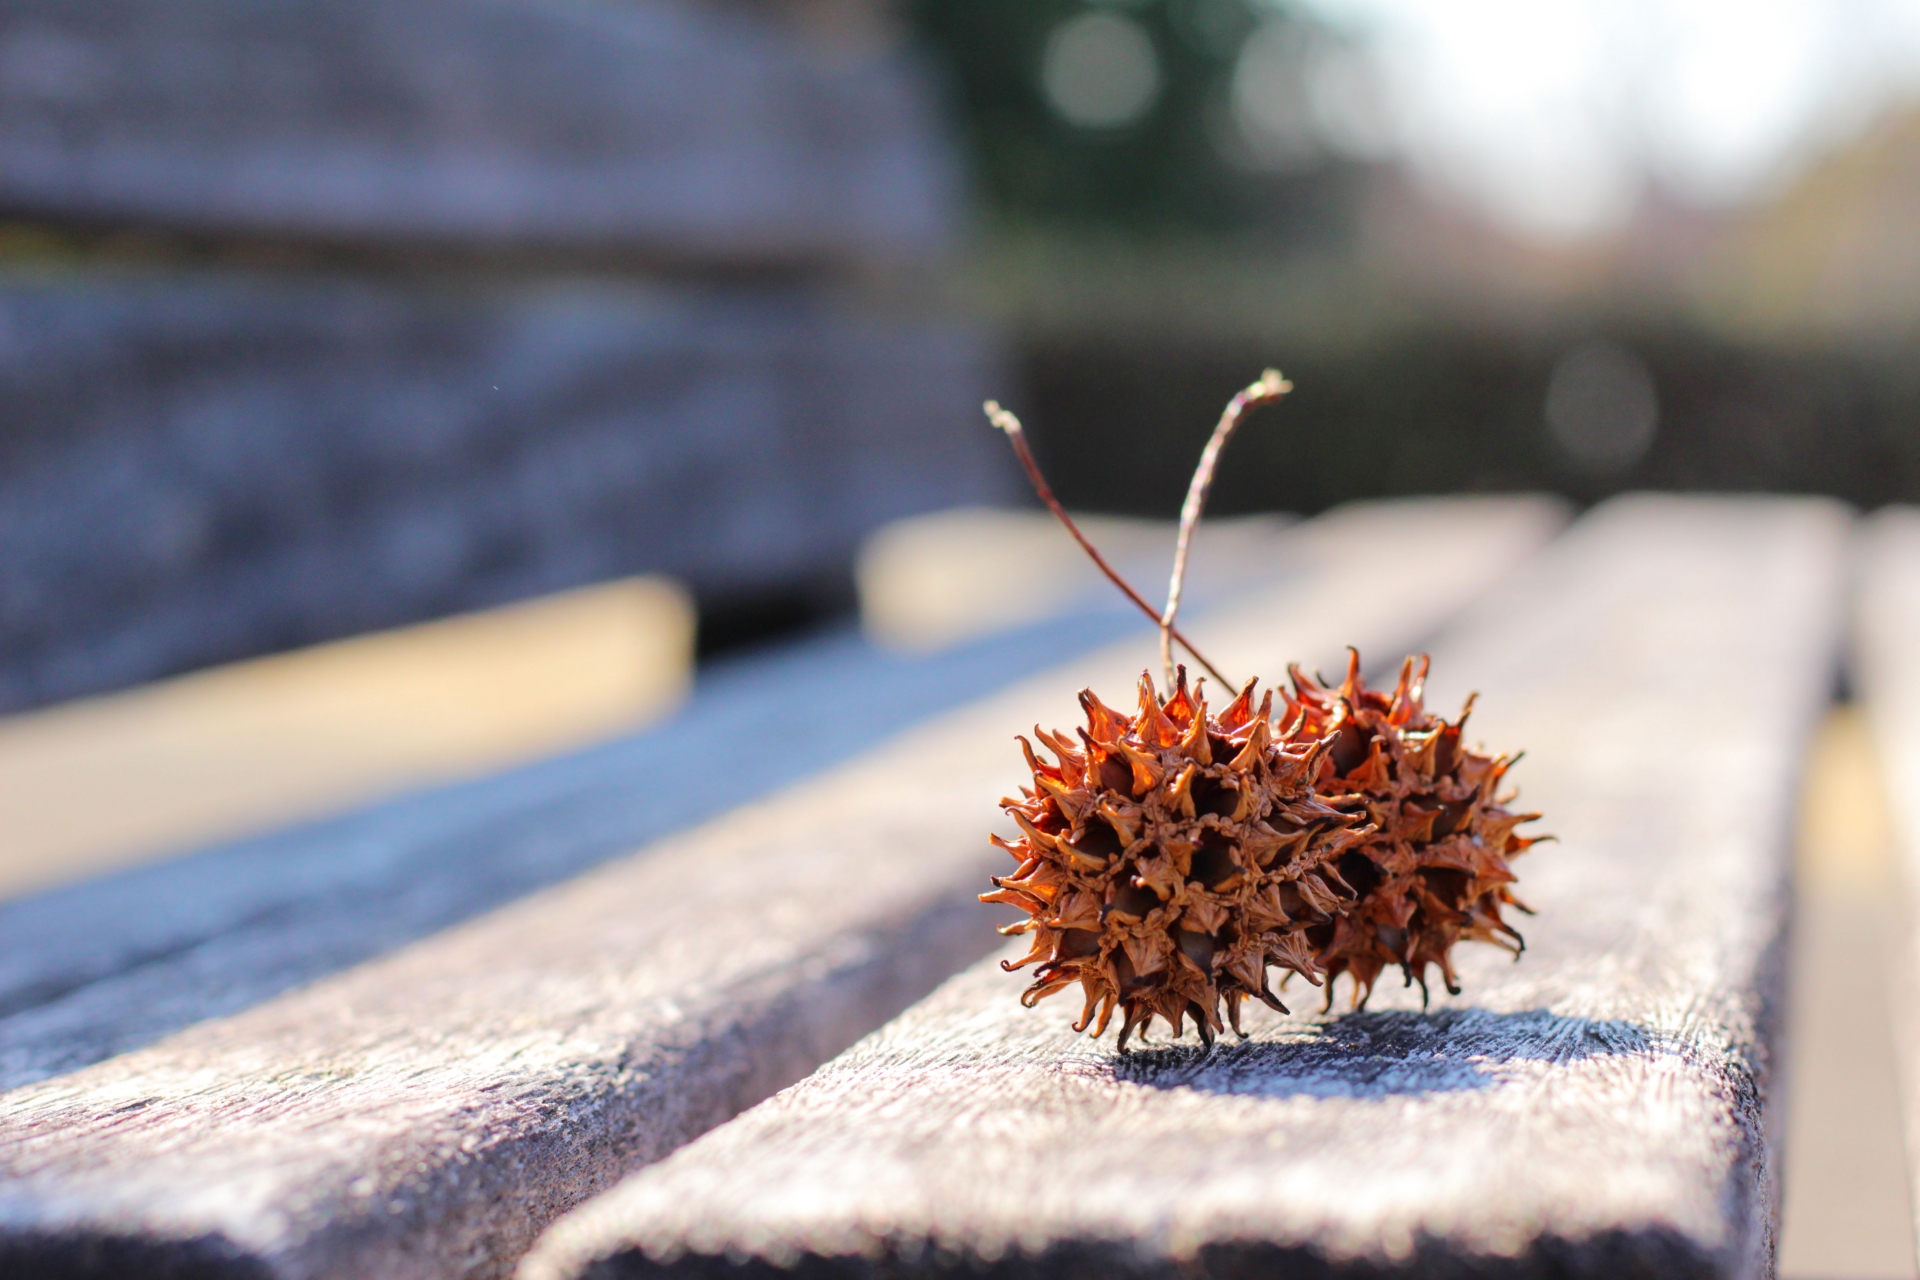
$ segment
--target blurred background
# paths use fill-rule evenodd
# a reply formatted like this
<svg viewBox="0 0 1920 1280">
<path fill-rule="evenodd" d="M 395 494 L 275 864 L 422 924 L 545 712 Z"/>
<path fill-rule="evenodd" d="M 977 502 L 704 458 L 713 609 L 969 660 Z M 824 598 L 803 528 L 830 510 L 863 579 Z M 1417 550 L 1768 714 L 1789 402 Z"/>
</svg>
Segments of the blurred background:
<svg viewBox="0 0 1920 1280">
<path fill-rule="evenodd" d="M 0 795 L 14 843 L 0 858 L 0 893 L 15 893 L 623 733 L 665 714 L 702 673 L 774 641 L 865 621 L 875 642 L 918 653 L 1035 613 L 1007 584 L 1091 583 L 1044 519 L 982 513 L 1032 502 L 978 404 L 990 395 L 1020 412 L 1057 491 L 1151 578 L 1199 446 L 1231 390 L 1277 364 L 1298 389 L 1235 442 L 1213 503 L 1253 560 L 1280 516 L 1391 495 L 1534 490 L 1585 504 L 1633 488 L 1833 494 L 1865 510 L 1920 494 L 1920 5 L 1891 0 L 425 0 L 0 0 L 0 713 Z M 1807 1119 L 1800 1208 L 1788 1231 L 1787 1274 L 1912 1275 L 1901 1158 L 1885 1117 L 1822 1149 L 1840 1119 Z M 1884 838 L 1856 805 L 1815 802 L 1806 885 L 1839 885 L 1830 932 L 1850 939 L 1891 876 Z M 1891 1099 L 1888 1053 L 1838 1063 L 1840 1092 Z M 1864 777 L 1859 733 L 1841 721 L 1822 749 L 1838 788 Z"/>
<path fill-rule="evenodd" d="M 0 707 L 17 710 L 227 661 L 643 571 L 669 574 L 692 592 L 704 654 L 851 610 L 855 547 L 885 520 L 953 506 L 1024 501 L 1023 486 L 973 415 L 986 394 L 1017 408 L 1068 505 L 1118 516 L 1170 516 L 1224 394 L 1274 363 L 1298 385 L 1284 412 L 1238 443 L 1217 489 L 1217 512 L 1316 511 L 1353 498 L 1451 491 L 1548 490 L 1584 503 L 1630 487 L 1821 492 L 1867 507 L 1920 496 L 1920 241 L 1920 10 L 1899 0 L 1514 4 L 1488 0 L 613 0 L 488 2 L 8 0 L 0 9 L 0 538 Z"/>
<path fill-rule="evenodd" d="M 1915 495 L 1919 411 L 1910 352 L 1920 295 L 1920 9 L 1899 0 L 1512 4 L 1491 0 L 1144 0 L 927 2 L 914 9 L 967 140 L 981 213 L 969 295 L 1012 332 L 1039 448 L 1070 502 L 1106 509 L 1171 513 L 1219 392 L 1273 359 L 1298 383 L 1283 423 L 1247 436 L 1220 484 L 1221 509 L 1313 509 L 1361 495 L 1534 487 L 1589 500 L 1624 487 L 1822 491 L 1868 506 Z"/>
</svg>

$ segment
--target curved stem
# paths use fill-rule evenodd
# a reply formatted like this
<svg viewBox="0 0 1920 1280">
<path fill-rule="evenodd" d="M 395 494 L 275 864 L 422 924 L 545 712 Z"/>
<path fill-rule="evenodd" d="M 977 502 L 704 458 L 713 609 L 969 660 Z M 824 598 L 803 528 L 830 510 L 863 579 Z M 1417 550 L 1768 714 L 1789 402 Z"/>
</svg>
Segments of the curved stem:
<svg viewBox="0 0 1920 1280">
<path fill-rule="evenodd" d="M 1265 370 L 1260 379 L 1234 396 L 1225 409 L 1195 469 L 1183 506 L 1166 607 L 1160 618 L 1162 672 L 1169 688 L 1174 681 L 1171 641 L 1177 634 L 1175 623 L 1179 610 L 1193 533 L 1201 517 L 1214 477 L 1219 457 L 1247 410 L 1279 399 L 1293 388 L 1275 369 Z"/>
<path fill-rule="evenodd" d="M 1148 617 L 1161 627 L 1163 658 L 1168 650 L 1168 637 L 1179 643 L 1225 688 L 1236 688 L 1189 640 L 1162 617 L 1118 571 L 1113 568 L 1083 534 L 1053 494 L 1028 446 L 1019 420 L 994 401 L 987 401 L 983 407 L 993 425 L 1007 435 L 1015 452 L 1038 496 L 1107 578 Z M 1169 674 L 1168 688 L 1173 684 Z"/>
</svg>

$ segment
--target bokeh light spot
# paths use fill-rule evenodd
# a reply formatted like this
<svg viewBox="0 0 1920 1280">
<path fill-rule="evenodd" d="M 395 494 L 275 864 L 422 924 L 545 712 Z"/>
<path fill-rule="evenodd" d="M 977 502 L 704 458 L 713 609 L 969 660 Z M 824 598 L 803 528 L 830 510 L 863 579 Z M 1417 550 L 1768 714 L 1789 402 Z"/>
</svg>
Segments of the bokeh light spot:
<svg viewBox="0 0 1920 1280">
<path fill-rule="evenodd" d="M 1548 383 L 1544 415 L 1553 440 L 1576 462 L 1588 470 L 1605 474 L 1623 471 L 1641 458 L 1653 441 L 1658 423 L 1658 400 L 1653 379 L 1644 362 L 1622 346 L 1606 340 L 1589 340 L 1569 350 L 1556 362 Z"/>
<path fill-rule="evenodd" d="M 1049 36 L 1040 77 L 1049 106 L 1066 122 L 1083 128 L 1116 129 L 1138 122 L 1151 110 L 1161 90 L 1161 66 L 1151 38 L 1138 22 L 1113 12 L 1092 12 L 1064 22 Z"/>
</svg>

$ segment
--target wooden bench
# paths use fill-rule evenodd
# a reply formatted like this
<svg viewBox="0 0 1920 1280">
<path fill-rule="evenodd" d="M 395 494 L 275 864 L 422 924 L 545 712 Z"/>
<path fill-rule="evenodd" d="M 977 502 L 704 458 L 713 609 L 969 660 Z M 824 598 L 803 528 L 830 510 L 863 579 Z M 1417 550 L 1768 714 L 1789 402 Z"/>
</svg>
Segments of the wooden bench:
<svg viewBox="0 0 1920 1280">
<path fill-rule="evenodd" d="M 824 767 L 921 718 L 997 689 L 1013 677 L 1139 630 L 1139 621 L 1101 580 L 1092 598 L 1070 588 L 1056 598 L 1059 616 L 910 662 L 839 632 L 762 656 L 708 664 L 689 705 L 669 724 L 580 754 L 448 788 L 10 903 L 0 901 L 0 969 L 0 1090 L 90 1063 L 191 1023 L 236 1010 L 499 904 Z M 233 806 L 288 803 L 286 790 L 206 775 L 242 731 L 253 755 L 320 766 L 300 771 L 300 786 L 329 785 L 327 756 L 301 739 L 319 727 L 335 739 L 390 733 L 393 715 L 433 715 L 433 698 L 462 695 L 445 670 L 397 707 L 376 697 L 396 663 L 454 665 L 461 647 L 507 639 L 545 663 L 590 657 L 598 610 L 619 606 L 631 592 L 615 587 L 248 664 L 19 719 L 12 743 L 0 729 L 0 770 L 22 764 L 22 776 L 0 777 L 0 798 L 38 788 L 53 797 L 19 795 L 12 809 L 17 857 L 33 853 L 36 805 L 107 807 L 45 834 L 39 853 L 87 851 L 86 838 L 130 833 L 149 791 L 185 792 L 137 829 L 163 837 L 168 815 L 231 820 Z M 1270 518 L 1205 541 L 1194 561 L 1202 602 L 1288 550 L 1283 520 Z M 353 768 L 420 763 L 419 748 L 484 750 L 477 714 L 514 733 L 539 727 L 493 698 L 459 730 L 431 724 L 357 752 Z M 808 752 L 748 761 L 719 784 L 700 764 L 770 716 L 816 722 Z M 151 775 L 64 777 L 60 761 L 14 759 L 48 746 L 35 731 L 52 727 L 57 755 L 92 757 L 117 748 L 98 734 L 120 714 L 118 755 L 148 760 Z M 893 557 L 892 576 L 916 571 L 938 576 L 966 551 L 937 542 Z M 633 706 L 628 672 L 599 672 L 595 716 Z M 870 583 L 877 612 L 898 622 L 924 612 L 885 582 Z M 555 672 L 541 676 L 546 716 L 576 720 L 585 710 L 571 686 L 554 699 Z M 1551 522 L 1544 507 L 1512 508 L 1523 545 Z M 530 647 L 527 624 L 568 626 L 569 634 Z M 665 796 L 635 791 L 635 776 L 672 780 Z M 298 706 L 273 705 L 274 680 L 291 683 Z M 1335 522 L 1377 523 L 1385 513 L 1360 510 Z M 1156 565 L 1162 570 L 1172 529 L 1162 527 Z M 338 702 L 326 693 L 340 679 L 354 684 Z M 1023 515 L 1007 514 L 1020 534 L 1032 531 Z M 975 593 L 974 607 L 990 611 L 995 600 Z"/>
<path fill-rule="evenodd" d="M 144 686 L 0 719 L 0 813 L 7 814 L 7 838 L 0 846 L 0 901 L 102 872 L 354 810 L 435 783 L 482 776 L 628 733 L 670 712 L 689 690 L 695 623 L 687 594 L 670 581 L 651 576 L 579 588 L 507 606 L 225 665 Z M 999 640 L 1044 652 L 1079 635 L 1091 648 L 1111 631 L 1106 613 L 1124 613 L 1125 605 L 1048 513 L 972 508 L 896 522 L 876 537 L 859 573 L 861 630 L 884 648 L 918 653 L 1071 613 L 1076 622 Z M 1211 525 L 1188 574 L 1189 596 L 1201 603 L 1243 590 L 1248 568 L 1285 551 L 1275 539 L 1293 518 L 1266 514 Z M 1126 571 L 1144 580 L 1163 574 L 1176 531 L 1171 522 L 1090 518 L 1088 522 Z M 919 672 L 959 702 L 974 689 L 957 666 L 983 661 L 971 651 Z M 879 679 L 908 669 L 839 639 L 807 649 L 820 661 L 871 660 Z M 742 663 L 709 663 L 705 687 L 738 685 Z M 769 691 L 811 683 L 807 671 L 781 661 Z"/>
<path fill-rule="evenodd" d="M 1116 1052 L 1070 1031 L 1072 1009 L 1019 1006 L 1025 979 L 986 959 L 816 1074 L 560 1221 L 526 1261 L 521 1280 L 626 1276 L 994 1276 L 1764 1276 L 1772 1273 L 1776 1175 L 1767 1126 L 1788 885 L 1787 844 L 1803 739 L 1828 700 L 1837 647 L 1848 515 L 1831 503 L 1792 500 L 1633 497 L 1608 503 L 1452 629 L 1434 651 L 1437 707 L 1480 689 L 1475 736 L 1529 753 L 1515 779 L 1561 839 L 1521 863 L 1521 895 L 1539 909 L 1518 964 L 1489 948 L 1462 958 L 1463 993 L 1423 1014 L 1417 992 L 1382 993 L 1369 1012 L 1265 1016 L 1248 1039 L 1204 1053 L 1191 1041 Z"/>
<path fill-rule="evenodd" d="M 768 655 L 710 665 L 686 705 L 662 725 L 591 748 L 475 781 L 435 788 L 355 811 L 0 904 L 0 1090 L 83 1066 L 193 1023 L 237 1010 L 510 901 L 822 769 L 931 714 L 993 691 L 1024 669 L 1066 659 L 1139 627 L 1133 619 L 1110 612 L 1076 613 L 916 661 L 901 660 L 842 630 Z M 757 756 L 718 778 L 704 765 L 771 718 L 817 724 L 808 752 Z"/>
<path fill-rule="evenodd" d="M 892 689 L 867 687 L 877 665 L 854 661 L 800 685 L 755 680 L 725 717 L 686 715 L 641 747 L 620 748 L 386 812 L 306 847 L 230 852 L 172 880 L 164 913 L 194 915 L 197 892 L 212 900 L 193 934 L 133 955 L 102 941 L 146 924 L 153 880 L 74 896 L 37 939 L 79 984 L 0 1023 L 0 1053 L 25 1084 L 0 1097 L 0 1266 L 59 1274 L 138 1269 L 285 1275 L 502 1275 L 550 1219 L 810 1070 L 993 946 L 989 914 L 972 899 L 999 855 L 985 844 L 997 797 L 1018 774 L 1010 734 L 1035 717 L 1063 717 L 1081 683 L 1129 684 L 1154 653 L 1146 636 L 928 721 L 854 761 L 814 775 L 819 764 L 884 736 L 905 707 L 939 705 L 965 668 L 910 662 Z M 1299 527 L 1263 574 L 1264 594 L 1203 618 L 1222 660 L 1265 669 L 1292 655 L 1332 662 L 1346 641 L 1379 653 L 1403 651 L 1538 544 L 1559 522 L 1551 504 L 1493 501 L 1396 504 L 1341 512 Z M 608 856 L 607 838 L 659 833 L 798 777 L 798 785 L 418 944 L 156 1041 L 151 1009 L 184 988 L 191 1021 L 284 989 L 287 971 L 309 978 L 393 944 Z M 1037 657 L 1029 643 L 970 677 L 991 690 Z M 14 973 L 12 990 L 30 992 L 35 973 Z"/>
<path fill-rule="evenodd" d="M 1097 601 L 1124 608 L 1123 600 L 1049 512 L 958 508 L 893 522 L 867 540 L 857 564 L 863 630 L 880 644 L 906 652 L 924 652 Z M 1263 573 L 1285 546 L 1274 539 L 1292 517 L 1265 515 L 1207 522 L 1206 536 L 1195 543 L 1186 578 L 1187 597 L 1203 604 L 1246 590 L 1249 572 Z M 1111 564 L 1131 582 L 1156 582 L 1165 576 L 1177 530 L 1173 522 L 1081 515 L 1075 521 Z"/>
</svg>

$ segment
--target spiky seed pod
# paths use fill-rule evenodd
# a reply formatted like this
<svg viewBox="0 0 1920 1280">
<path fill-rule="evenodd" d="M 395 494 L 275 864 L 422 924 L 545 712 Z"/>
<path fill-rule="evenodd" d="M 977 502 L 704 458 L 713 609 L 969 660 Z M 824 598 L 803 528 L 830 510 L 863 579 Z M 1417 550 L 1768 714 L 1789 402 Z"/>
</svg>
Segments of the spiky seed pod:
<svg viewBox="0 0 1920 1280">
<path fill-rule="evenodd" d="M 1306 929 L 1331 919 L 1353 895 L 1333 867 L 1367 833 L 1360 820 L 1316 798 L 1311 787 L 1329 744 L 1277 739 L 1271 725 L 1272 691 L 1255 708 L 1253 681 L 1216 717 L 1209 717 L 1198 685 L 1190 693 L 1182 667 L 1172 696 L 1163 701 L 1145 673 L 1139 686 L 1139 712 L 1131 719 L 1101 703 L 1089 689 L 1079 696 L 1088 721 L 1077 746 L 1064 735 L 1034 732 L 1057 762 L 1045 762 L 1020 738 L 1034 785 L 1002 803 L 1022 833 L 1015 841 L 993 837 L 1020 865 L 981 900 L 1017 905 L 1030 916 L 1001 932 L 1034 934 L 1031 951 L 1008 969 L 1040 962 L 1021 1001 L 1027 1006 L 1078 981 L 1086 1001 L 1075 1029 L 1102 1033 L 1116 1008 L 1123 1013 L 1119 1045 L 1158 1015 L 1178 1034 L 1190 1015 L 1207 1044 L 1222 1027 L 1220 1009 L 1237 1032 L 1241 1002 L 1251 996 L 1285 1012 L 1268 985 L 1267 968 L 1276 966 L 1320 980 Z"/>
<path fill-rule="evenodd" d="M 1290 667 L 1294 690 L 1287 694 L 1286 737 L 1324 741 L 1314 788 L 1331 804 L 1370 826 L 1367 837 L 1343 856 L 1339 869 L 1359 898 L 1336 919 L 1318 924 L 1310 932 L 1318 963 L 1327 971 L 1327 1007 L 1331 1008 L 1335 977 L 1346 972 L 1354 979 L 1354 1006 L 1363 1008 L 1379 975 L 1391 963 L 1427 994 L 1426 970 L 1436 966 L 1449 993 L 1459 994 L 1450 949 L 1462 939 L 1492 943 L 1519 954 L 1525 941 L 1500 915 L 1506 905 L 1531 914 L 1512 894 L 1511 860 L 1541 838 L 1517 835 L 1515 827 L 1540 816 L 1507 809 L 1514 796 L 1497 794 L 1514 757 L 1488 757 L 1467 748 L 1461 735 L 1474 698 L 1454 723 L 1427 711 L 1422 704 L 1428 659 L 1407 658 L 1391 695 L 1367 688 L 1360 674 L 1358 654 L 1351 651 L 1347 675 L 1338 688 L 1321 684 Z"/>
</svg>

